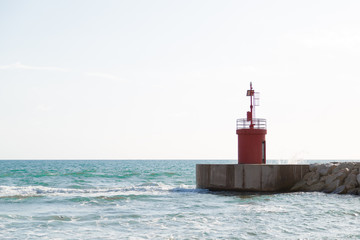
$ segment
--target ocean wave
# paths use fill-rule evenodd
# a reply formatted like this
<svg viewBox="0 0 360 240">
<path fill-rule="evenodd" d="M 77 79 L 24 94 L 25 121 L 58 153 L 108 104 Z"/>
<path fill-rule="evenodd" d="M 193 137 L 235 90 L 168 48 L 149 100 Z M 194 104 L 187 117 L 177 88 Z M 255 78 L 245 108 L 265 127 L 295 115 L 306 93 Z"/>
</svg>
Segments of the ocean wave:
<svg viewBox="0 0 360 240">
<path fill-rule="evenodd" d="M 159 183 L 150 183 L 144 183 L 134 186 L 123 187 L 103 188 L 84 189 L 74 188 L 58 188 L 43 186 L 0 186 L 0 198 L 15 198 L 22 199 L 20 198 L 39 197 L 51 196 L 70 197 L 106 197 L 110 199 L 114 196 L 121 195 L 155 195 L 166 194 L 170 192 L 193 192 L 198 189 L 191 186 L 184 186 L 176 187 Z"/>
</svg>

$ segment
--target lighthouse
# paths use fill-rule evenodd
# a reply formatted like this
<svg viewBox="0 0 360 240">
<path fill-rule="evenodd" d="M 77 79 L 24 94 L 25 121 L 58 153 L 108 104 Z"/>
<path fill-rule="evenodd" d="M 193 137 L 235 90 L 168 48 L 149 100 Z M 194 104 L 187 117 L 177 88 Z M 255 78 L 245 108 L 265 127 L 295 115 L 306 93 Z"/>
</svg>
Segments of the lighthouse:
<svg viewBox="0 0 360 240">
<path fill-rule="evenodd" d="M 237 119 L 236 132 L 238 136 L 238 164 L 196 164 L 196 184 L 197 188 L 219 191 L 233 191 L 248 192 L 252 191 L 259 192 L 282 192 L 291 191 L 292 187 L 302 179 L 310 171 L 309 164 L 266 164 L 266 142 L 265 137 L 267 133 L 266 119 L 255 118 L 255 107 L 259 105 L 259 93 L 254 91 L 251 83 L 246 95 L 250 98 L 250 111 L 247 112 L 246 118 Z"/>
<path fill-rule="evenodd" d="M 266 143 L 265 136 L 267 132 L 266 119 L 255 118 L 255 106 L 259 106 L 259 93 L 254 90 L 250 81 L 250 88 L 247 92 L 246 96 L 250 97 L 250 111 L 247 112 L 246 118 L 237 119 L 236 128 L 236 132 L 238 136 L 238 164 L 266 164 Z"/>
</svg>

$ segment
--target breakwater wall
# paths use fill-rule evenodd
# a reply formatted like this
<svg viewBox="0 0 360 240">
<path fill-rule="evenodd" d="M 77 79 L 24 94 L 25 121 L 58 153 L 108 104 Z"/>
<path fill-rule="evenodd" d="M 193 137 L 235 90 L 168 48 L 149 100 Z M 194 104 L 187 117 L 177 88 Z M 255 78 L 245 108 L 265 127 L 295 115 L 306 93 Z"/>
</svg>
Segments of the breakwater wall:
<svg viewBox="0 0 360 240">
<path fill-rule="evenodd" d="M 284 164 L 196 164 L 196 178 L 197 188 L 221 191 L 233 191 L 256 192 L 287 192 L 298 182 L 302 180 L 309 171 L 309 165 L 291 164 L 288 165 Z"/>
<path fill-rule="evenodd" d="M 318 164 L 309 164 L 309 172 L 303 176 L 303 178 L 292 187 L 289 191 L 296 191 L 321 192 L 343 194 L 351 194 L 360 195 L 360 162 L 332 162 L 334 163 Z"/>
</svg>

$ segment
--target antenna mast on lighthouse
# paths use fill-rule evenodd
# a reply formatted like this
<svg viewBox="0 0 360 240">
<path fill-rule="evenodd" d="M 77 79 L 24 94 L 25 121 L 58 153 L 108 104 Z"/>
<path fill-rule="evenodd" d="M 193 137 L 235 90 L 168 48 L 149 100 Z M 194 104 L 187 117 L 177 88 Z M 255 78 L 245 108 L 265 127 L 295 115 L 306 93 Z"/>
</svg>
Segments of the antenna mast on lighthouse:
<svg viewBox="0 0 360 240">
<path fill-rule="evenodd" d="M 247 112 L 247 121 L 250 122 L 250 129 L 253 129 L 254 126 L 253 121 L 253 116 L 254 118 L 253 111 L 253 103 L 254 91 L 252 86 L 252 82 L 250 82 L 250 90 L 247 90 L 247 96 L 250 96 L 250 110 L 251 111 Z"/>
<path fill-rule="evenodd" d="M 247 96 L 250 96 L 250 110 L 251 111 L 247 112 L 247 121 L 250 122 L 249 128 L 252 129 L 253 129 L 255 124 L 254 125 L 255 113 L 255 106 L 259 106 L 259 93 L 254 91 L 253 87 L 252 86 L 252 82 L 250 82 L 250 90 L 247 90 Z"/>
</svg>

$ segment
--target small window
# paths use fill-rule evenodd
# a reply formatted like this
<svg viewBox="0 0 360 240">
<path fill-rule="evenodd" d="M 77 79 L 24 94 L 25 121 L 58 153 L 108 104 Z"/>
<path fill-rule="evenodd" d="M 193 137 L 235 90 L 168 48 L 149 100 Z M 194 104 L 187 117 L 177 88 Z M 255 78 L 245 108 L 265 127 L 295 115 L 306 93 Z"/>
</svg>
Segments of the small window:
<svg viewBox="0 0 360 240">
<path fill-rule="evenodd" d="M 266 155 L 265 151 L 266 151 L 265 141 L 263 141 L 262 144 L 262 163 L 265 164 L 266 159 Z"/>
</svg>

